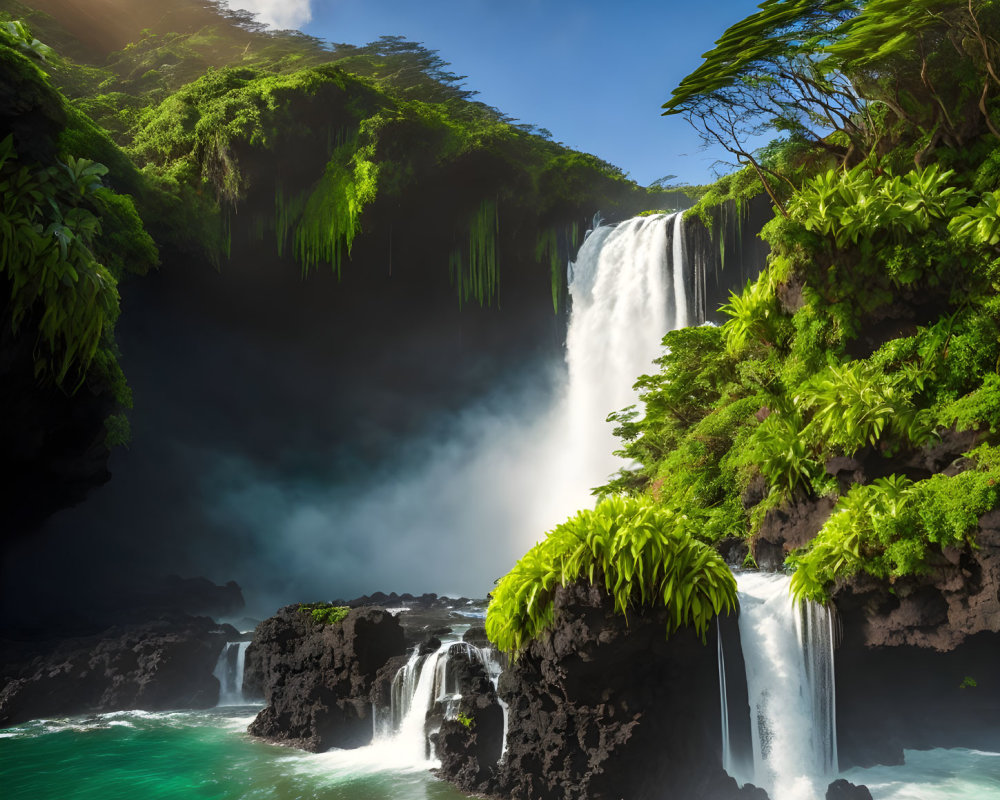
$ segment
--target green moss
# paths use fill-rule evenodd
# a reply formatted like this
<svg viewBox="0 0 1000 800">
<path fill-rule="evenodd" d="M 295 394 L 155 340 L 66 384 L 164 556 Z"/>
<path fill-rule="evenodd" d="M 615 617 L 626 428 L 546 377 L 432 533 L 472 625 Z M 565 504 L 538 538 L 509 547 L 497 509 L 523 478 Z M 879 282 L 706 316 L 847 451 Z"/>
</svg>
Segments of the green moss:
<svg viewBox="0 0 1000 800">
<path fill-rule="evenodd" d="M 491 305 L 496 299 L 499 282 L 497 239 L 499 232 L 499 216 L 496 201 L 483 200 L 469 222 L 466 247 L 458 246 L 453 250 L 449 262 L 450 277 L 459 297 L 460 305 L 474 298 L 480 306 Z"/>
<path fill-rule="evenodd" d="M 286 206 L 279 202 L 277 228 L 283 234 L 294 225 L 293 252 L 305 273 L 322 263 L 330 264 L 339 276 L 344 254 L 349 257 L 354 239 L 361 229 L 360 219 L 365 206 L 374 201 L 377 191 L 378 165 L 369 159 L 374 147 L 358 148 L 355 141 L 349 141 L 336 149 L 327 166 L 323 176 L 304 200 L 293 201 Z M 290 216 L 300 208 L 302 213 L 295 222 Z"/>
<path fill-rule="evenodd" d="M 337 606 L 331 604 L 319 603 L 312 603 L 310 604 L 300 604 L 298 610 L 302 613 L 307 614 L 317 623 L 327 625 L 333 625 L 338 624 L 344 620 L 351 610 L 349 607 Z"/>
</svg>

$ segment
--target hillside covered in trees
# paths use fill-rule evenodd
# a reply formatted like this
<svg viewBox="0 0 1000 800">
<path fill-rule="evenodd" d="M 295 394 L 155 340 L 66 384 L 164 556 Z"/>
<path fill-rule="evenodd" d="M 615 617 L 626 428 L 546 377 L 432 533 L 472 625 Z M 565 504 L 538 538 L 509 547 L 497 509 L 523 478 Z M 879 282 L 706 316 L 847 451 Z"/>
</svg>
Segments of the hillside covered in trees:
<svg viewBox="0 0 1000 800">
<path fill-rule="evenodd" d="M 271 259 L 305 282 L 319 271 L 333 271 L 350 297 L 352 283 L 375 281 L 375 273 L 407 285 L 415 309 L 429 319 L 440 302 L 447 315 L 468 307 L 460 324 L 480 330 L 469 342 L 491 352 L 550 347 L 566 302 L 565 262 L 598 207 L 609 217 L 689 201 L 682 195 L 642 189 L 601 159 L 571 150 L 479 101 L 436 53 L 394 36 L 363 46 L 328 44 L 293 31 L 269 32 L 244 13 L 189 1 L 85 4 L 45 0 L 32 5 L 8 1 L 2 5 L 3 165 L 6 234 L 2 274 L 11 298 L 5 312 L 5 404 L 15 412 L 5 415 L 4 501 L 16 536 L 105 480 L 108 449 L 128 441 L 129 386 L 119 366 L 114 331 L 120 299 L 129 293 L 126 275 L 196 269 L 232 276 L 235 265 Z M 498 313 L 532 317 L 507 343 L 487 344 L 506 334 L 481 332 Z"/>
</svg>

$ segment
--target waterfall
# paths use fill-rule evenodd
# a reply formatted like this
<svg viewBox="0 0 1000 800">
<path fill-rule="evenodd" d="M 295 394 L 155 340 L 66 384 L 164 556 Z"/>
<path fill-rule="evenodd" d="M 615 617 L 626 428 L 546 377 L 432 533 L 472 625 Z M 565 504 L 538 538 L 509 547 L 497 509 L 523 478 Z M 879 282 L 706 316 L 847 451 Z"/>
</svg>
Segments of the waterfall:
<svg viewBox="0 0 1000 800">
<path fill-rule="evenodd" d="M 565 461 L 570 484 L 586 490 L 623 465 L 612 453 L 620 446 L 612 434 L 612 426 L 604 422 L 608 414 L 638 402 L 632 386 L 639 376 L 656 370 L 652 362 L 662 353 L 661 339 L 668 331 L 688 324 L 694 315 L 690 309 L 682 213 L 632 218 L 614 227 L 598 226 L 588 235 L 569 271 L 571 314 L 567 334 L 567 359 L 569 374 L 566 413 L 571 450 Z"/>
<path fill-rule="evenodd" d="M 480 648 L 464 641 L 445 641 L 435 652 L 422 655 L 415 649 L 408 662 L 394 676 L 391 689 L 391 706 L 382 722 L 376 722 L 376 736 L 380 745 L 390 745 L 405 762 L 418 765 L 433 761 L 435 756 L 430 737 L 445 719 L 455 719 L 463 695 L 455 665 L 459 659 L 476 662 L 482 665 L 495 689 L 501 667 L 492 650 Z M 505 704 L 500 703 L 504 713 L 504 739 L 506 739 L 507 711 Z"/>
<path fill-rule="evenodd" d="M 830 609 L 810 603 L 796 604 L 789 593 L 790 580 L 786 575 L 749 572 L 736 574 L 740 607 L 739 633 L 746 670 L 753 758 L 752 776 L 733 776 L 764 788 L 772 800 L 811 800 L 822 795 L 837 766 L 833 652 L 833 621 Z M 720 665 L 720 688 L 722 702 L 726 703 L 724 676 Z"/>
<path fill-rule="evenodd" d="M 245 704 L 246 700 L 243 695 L 243 682 L 246 650 L 250 641 L 228 642 L 221 652 L 213 674 L 219 680 L 220 688 L 218 706 L 228 706 Z"/>
<path fill-rule="evenodd" d="M 672 323 L 672 328 L 681 328 L 689 325 L 689 306 L 687 289 L 686 285 L 689 279 L 687 265 L 685 259 L 685 246 L 683 220 L 683 213 L 679 212 L 673 215 L 672 260 L 672 280 L 674 296 L 674 319 Z"/>
<path fill-rule="evenodd" d="M 728 696 L 726 682 L 724 656 L 721 625 L 717 619 L 716 625 L 717 633 L 717 653 L 719 668 L 721 719 L 722 763 L 723 767 L 729 774 L 733 776 L 732 762 L 733 762 L 730 743 L 729 721 L 728 717 L 729 711 Z"/>
</svg>

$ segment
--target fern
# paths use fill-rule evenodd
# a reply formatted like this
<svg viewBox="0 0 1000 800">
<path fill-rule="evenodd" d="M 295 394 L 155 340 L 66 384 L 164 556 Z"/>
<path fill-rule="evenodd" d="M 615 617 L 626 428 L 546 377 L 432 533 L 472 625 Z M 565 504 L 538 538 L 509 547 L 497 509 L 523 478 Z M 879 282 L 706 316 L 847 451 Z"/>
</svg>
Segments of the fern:
<svg viewBox="0 0 1000 800">
<path fill-rule="evenodd" d="M 667 608 L 667 636 L 684 625 L 693 626 L 704 642 L 710 621 L 720 613 L 735 608 L 736 582 L 722 558 L 711 548 L 692 537 L 688 517 L 658 505 L 646 497 L 611 496 L 599 502 L 594 510 L 583 510 L 550 532 L 545 539 L 530 550 L 498 584 L 488 608 L 486 628 L 491 641 L 500 649 L 516 655 L 553 622 L 555 589 L 578 581 L 601 582 L 613 600 L 615 613 L 626 614 L 630 608 Z"/>
</svg>

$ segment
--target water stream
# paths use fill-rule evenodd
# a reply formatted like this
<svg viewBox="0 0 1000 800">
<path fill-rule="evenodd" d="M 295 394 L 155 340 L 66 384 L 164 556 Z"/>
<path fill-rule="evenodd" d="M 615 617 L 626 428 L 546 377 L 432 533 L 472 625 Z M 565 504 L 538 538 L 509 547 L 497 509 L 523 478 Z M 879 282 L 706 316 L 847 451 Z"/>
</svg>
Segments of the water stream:
<svg viewBox="0 0 1000 800">
<path fill-rule="evenodd" d="M 753 760 L 749 771 L 734 758 L 728 730 L 728 704 L 724 670 L 720 658 L 720 693 L 724 710 L 723 767 L 739 781 L 766 788 L 771 800 L 813 800 L 824 795 L 827 785 L 837 774 L 837 757 L 832 615 L 829 609 L 812 603 L 798 604 L 791 599 L 789 577 L 779 573 L 742 572 L 737 574 L 740 644 L 746 668 Z"/>
</svg>

